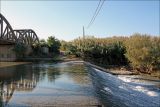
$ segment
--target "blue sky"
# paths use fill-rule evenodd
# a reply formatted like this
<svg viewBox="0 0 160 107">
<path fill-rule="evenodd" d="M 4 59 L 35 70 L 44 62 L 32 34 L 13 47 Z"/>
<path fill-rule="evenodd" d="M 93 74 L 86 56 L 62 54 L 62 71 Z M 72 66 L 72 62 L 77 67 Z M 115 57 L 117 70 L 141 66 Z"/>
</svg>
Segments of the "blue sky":
<svg viewBox="0 0 160 107">
<path fill-rule="evenodd" d="M 97 37 L 101 37 L 120 36 L 128 36 L 134 33 L 144 33 L 159 36 L 160 34 L 159 28 L 160 29 L 159 23 L 160 14 L 159 10 L 160 6 L 160 2 L 158 0 L 134 1 L 135 0 L 130 1 L 128 0 L 120 1 L 114 0 L 116 1 L 105 1 L 103 7 L 92 26 L 88 30 L 87 27 L 99 2 L 100 1 L 53 1 L 22 1 L 16 0 L 18 1 L 1 1 L 1 12 L 7 19 L 14 29 L 33 29 L 37 34 L 41 38 L 46 38 L 53 35 L 59 39 L 68 40 L 72 40 L 82 35 L 82 26 L 85 26 L 86 35 L 93 35 Z"/>
</svg>

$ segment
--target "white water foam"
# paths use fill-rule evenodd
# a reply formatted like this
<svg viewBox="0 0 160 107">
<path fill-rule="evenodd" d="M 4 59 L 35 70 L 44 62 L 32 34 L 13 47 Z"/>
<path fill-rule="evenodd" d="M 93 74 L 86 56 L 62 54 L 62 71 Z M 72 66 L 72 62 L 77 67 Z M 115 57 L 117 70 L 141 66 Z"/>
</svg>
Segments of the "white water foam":
<svg viewBox="0 0 160 107">
<path fill-rule="evenodd" d="M 140 86 L 137 86 L 133 87 L 133 90 L 137 91 L 142 92 L 149 96 L 158 96 L 158 93 L 157 93 L 153 91 L 151 91 L 145 88 L 145 87 Z"/>
</svg>

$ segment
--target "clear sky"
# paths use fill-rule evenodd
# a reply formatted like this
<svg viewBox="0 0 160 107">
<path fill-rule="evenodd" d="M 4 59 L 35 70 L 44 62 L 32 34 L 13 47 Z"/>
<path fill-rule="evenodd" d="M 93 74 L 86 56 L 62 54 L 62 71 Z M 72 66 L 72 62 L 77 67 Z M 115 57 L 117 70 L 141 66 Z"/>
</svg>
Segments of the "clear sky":
<svg viewBox="0 0 160 107">
<path fill-rule="evenodd" d="M 66 1 L 62 0 L 62 1 L 51 0 L 47 1 L 43 0 L 39 1 L 33 0 L 35 1 L 16 0 L 12 1 L 10 0 L 6 1 L 2 0 L 1 3 L 1 8 L 0 12 L 5 16 L 14 29 L 33 29 L 37 34 L 41 38 L 46 38 L 53 35 L 60 39 L 67 40 L 71 40 L 83 35 L 82 34 L 82 26 L 85 26 L 86 35 L 93 35 L 97 37 L 103 37 L 116 36 L 114 35 L 121 36 L 128 36 L 134 33 L 144 33 L 159 36 L 160 34 L 160 30 L 159 32 L 160 26 L 159 27 L 160 20 L 159 22 L 160 16 L 160 1 L 156 0 L 143 0 L 139 1 L 133 0 L 131 1 L 127 0 L 122 1 L 113 0 L 115 1 L 110 0 L 106 0 L 103 7 L 92 26 L 88 29 L 86 28 L 88 25 L 98 4 L 98 0 L 93 1 L 87 0 L 89 1 L 72 1 L 74 0 Z"/>
</svg>

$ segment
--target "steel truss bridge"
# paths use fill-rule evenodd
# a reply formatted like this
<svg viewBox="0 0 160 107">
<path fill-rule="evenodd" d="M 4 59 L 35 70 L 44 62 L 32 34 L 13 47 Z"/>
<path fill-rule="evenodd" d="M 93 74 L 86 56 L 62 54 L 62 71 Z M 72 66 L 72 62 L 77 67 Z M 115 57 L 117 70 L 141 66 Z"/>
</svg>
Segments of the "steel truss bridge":
<svg viewBox="0 0 160 107">
<path fill-rule="evenodd" d="M 36 43 L 39 43 L 39 40 L 37 34 L 33 31 L 35 30 L 29 29 L 22 29 L 14 30 L 5 17 L 0 13 L 0 44 L 9 44 L 22 43 L 26 45 L 32 45 Z"/>
</svg>

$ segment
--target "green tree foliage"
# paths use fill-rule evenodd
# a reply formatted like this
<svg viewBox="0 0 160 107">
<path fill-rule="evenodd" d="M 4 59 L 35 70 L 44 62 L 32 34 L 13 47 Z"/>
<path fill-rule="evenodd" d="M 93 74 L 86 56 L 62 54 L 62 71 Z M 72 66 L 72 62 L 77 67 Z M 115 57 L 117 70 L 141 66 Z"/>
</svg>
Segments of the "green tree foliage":
<svg viewBox="0 0 160 107">
<path fill-rule="evenodd" d="M 88 36 L 84 38 L 80 38 L 80 37 L 70 42 L 65 42 L 65 50 L 71 51 L 74 54 L 76 54 L 76 52 L 79 52 L 82 58 L 85 60 L 99 64 L 106 65 L 129 65 L 132 67 L 141 71 L 141 70 L 145 72 L 149 72 L 153 70 L 153 68 L 160 69 L 160 37 L 153 36 L 144 34 L 140 34 L 136 33 L 137 34 L 134 34 L 129 37 L 115 37 L 117 36 L 106 38 L 96 38 L 92 36 Z"/>
<path fill-rule="evenodd" d="M 67 51 L 68 47 L 68 45 L 69 43 L 63 40 L 59 42 L 61 43 L 60 50 L 63 51 Z"/>
<path fill-rule="evenodd" d="M 77 47 L 74 45 L 70 44 L 69 43 L 67 47 L 69 52 L 71 52 L 71 54 L 76 54 L 77 50 Z"/>
<path fill-rule="evenodd" d="M 90 57 L 90 61 L 91 59 L 95 62 L 103 65 L 121 65 L 125 64 L 127 60 L 126 59 L 124 55 L 126 51 L 125 52 L 125 48 L 121 42 L 115 42 L 110 44 L 104 45 L 106 44 L 96 45 L 91 48 L 84 51 L 84 59 L 87 59 L 85 58 Z"/>
<path fill-rule="evenodd" d="M 61 45 L 60 49 L 61 51 L 65 51 L 65 54 L 68 55 L 76 55 L 78 58 L 80 55 L 80 53 L 76 45 L 75 45 L 71 42 L 69 42 L 61 41 Z"/>
<path fill-rule="evenodd" d="M 34 56 L 38 55 L 39 56 L 42 52 L 41 51 L 41 47 L 40 43 L 37 43 L 32 45 L 32 49 L 33 51 L 31 55 L 36 55 Z"/>
<path fill-rule="evenodd" d="M 61 45 L 59 40 L 52 36 L 50 36 L 49 38 L 48 36 L 47 43 L 47 44 L 49 48 L 49 52 L 52 53 L 58 54 L 59 52 L 60 47 Z"/>
<path fill-rule="evenodd" d="M 44 47 L 48 47 L 47 42 L 43 39 L 42 38 L 39 42 L 39 44 L 41 47 L 46 46 Z"/>
<path fill-rule="evenodd" d="M 73 54 L 83 57 L 84 60 L 92 61 L 93 62 L 104 65 L 121 65 L 125 64 L 127 60 L 126 59 L 124 55 L 125 51 L 125 47 L 123 46 L 123 42 L 124 38 L 120 38 L 116 37 L 112 38 L 96 38 L 92 36 L 90 36 L 83 38 L 79 38 L 72 41 L 68 43 L 67 48 Z"/>
<path fill-rule="evenodd" d="M 42 51 L 42 47 L 48 47 L 47 42 L 43 39 L 42 39 L 38 42 L 40 43 L 36 43 L 32 45 L 32 49 L 33 51 L 31 55 L 34 56 L 38 56 L 36 55 L 40 56 L 44 54 Z"/>
</svg>

